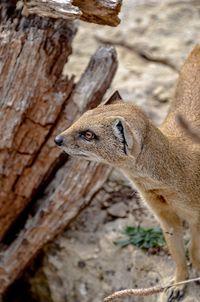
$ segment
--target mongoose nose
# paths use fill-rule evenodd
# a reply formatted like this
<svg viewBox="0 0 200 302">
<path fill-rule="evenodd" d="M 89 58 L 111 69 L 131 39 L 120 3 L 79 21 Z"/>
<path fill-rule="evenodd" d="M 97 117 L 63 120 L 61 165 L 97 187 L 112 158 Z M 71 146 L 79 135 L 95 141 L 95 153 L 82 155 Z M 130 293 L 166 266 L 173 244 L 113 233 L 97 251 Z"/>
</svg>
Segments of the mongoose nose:
<svg viewBox="0 0 200 302">
<path fill-rule="evenodd" d="M 55 142 L 58 146 L 62 146 L 63 142 L 64 142 L 64 138 L 62 136 L 58 135 L 59 136 L 56 136 L 54 140 Z"/>
</svg>

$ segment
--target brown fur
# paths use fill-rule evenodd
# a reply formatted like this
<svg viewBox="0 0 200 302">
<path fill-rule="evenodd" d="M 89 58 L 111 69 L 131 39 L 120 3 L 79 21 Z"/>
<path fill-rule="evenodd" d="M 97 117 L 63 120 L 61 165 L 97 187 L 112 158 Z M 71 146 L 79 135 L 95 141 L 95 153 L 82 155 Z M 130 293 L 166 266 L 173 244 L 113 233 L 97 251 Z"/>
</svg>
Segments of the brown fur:
<svg viewBox="0 0 200 302">
<path fill-rule="evenodd" d="M 176 264 L 175 282 L 187 279 L 188 273 L 182 236 L 182 221 L 186 220 L 189 224 L 191 229 L 191 240 L 190 255 L 194 267 L 200 270 L 200 145 L 192 142 L 178 125 L 176 119 L 176 115 L 180 114 L 188 120 L 198 130 L 200 126 L 200 46 L 196 46 L 183 65 L 178 82 L 175 95 L 168 115 L 160 129 L 156 128 L 145 115 L 140 108 L 123 102 L 100 106 L 83 114 L 71 127 L 60 134 L 64 139 L 63 147 L 66 152 L 75 156 L 83 156 L 89 159 L 106 163 L 121 169 L 131 182 L 136 186 L 142 197 L 158 219 L 164 232 L 168 247 Z M 181 292 L 180 288 L 176 288 L 168 293 L 164 301 L 176 301 Z M 90 130 L 98 137 L 90 142 L 80 137 L 80 132 Z M 123 127 L 126 144 L 122 142 L 123 135 L 118 139 L 117 127 L 119 120 Z"/>
</svg>

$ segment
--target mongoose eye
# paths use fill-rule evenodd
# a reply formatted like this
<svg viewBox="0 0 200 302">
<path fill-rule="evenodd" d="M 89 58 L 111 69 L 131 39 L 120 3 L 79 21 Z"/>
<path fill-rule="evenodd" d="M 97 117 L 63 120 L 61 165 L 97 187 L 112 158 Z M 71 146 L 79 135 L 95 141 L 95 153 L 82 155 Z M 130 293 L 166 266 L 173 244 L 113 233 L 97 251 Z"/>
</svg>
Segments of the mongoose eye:
<svg viewBox="0 0 200 302">
<path fill-rule="evenodd" d="M 88 141 L 90 141 L 96 138 L 96 135 L 92 132 L 88 130 L 80 133 L 80 137 Z"/>
</svg>

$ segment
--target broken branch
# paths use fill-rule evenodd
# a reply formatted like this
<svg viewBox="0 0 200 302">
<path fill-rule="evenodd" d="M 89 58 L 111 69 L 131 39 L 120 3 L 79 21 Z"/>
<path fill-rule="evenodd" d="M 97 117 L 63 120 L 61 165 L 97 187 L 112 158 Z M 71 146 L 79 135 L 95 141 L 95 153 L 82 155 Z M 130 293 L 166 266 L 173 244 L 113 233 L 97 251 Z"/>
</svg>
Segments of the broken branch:
<svg viewBox="0 0 200 302">
<path fill-rule="evenodd" d="M 167 290 L 172 287 L 187 284 L 193 282 L 195 282 L 200 281 L 200 277 L 192 279 L 191 279 L 180 282 L 175 283 L 167 286 L 161 287 L 154 287 L 135 289 L 127 289 L 119 291 L 116 292 L 109 296 L 104 299 L 104 302 L 108 302 L 112 301 L 117 298 L 122 298 L 130 296 L 149 296 L 155 294 L 160 293 Z"/>
<path fill-rule="evenodd" d="M 84 21 L 100 24 L 108 25 L 113 26 L 117 26 L 120 22 L 118 15 L 121 8 L 122 0 L 102 0 L 98 1 L 92 0 L 57 0 L 30 0 L 26 1 L 22 12 L 24 15 L 35 14 L 42 17 L 61 18 L 71 20 L 80 19 Z"/>
</svg>

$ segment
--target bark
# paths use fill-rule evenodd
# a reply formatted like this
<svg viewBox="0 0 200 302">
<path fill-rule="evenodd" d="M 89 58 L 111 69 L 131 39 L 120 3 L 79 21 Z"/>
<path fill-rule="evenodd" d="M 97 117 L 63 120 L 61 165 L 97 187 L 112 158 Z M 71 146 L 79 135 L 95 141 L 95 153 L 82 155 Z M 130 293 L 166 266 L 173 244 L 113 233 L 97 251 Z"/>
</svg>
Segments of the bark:
<svg viewBox="0 0 200 302">
<path fill-rule="evenodd" d="M 0 195 L 0 233 L 1 239 L 19 215 L 30 204 L 25 216 L 32 214 L 27 220 L 24 227 L 11 244 L 1 253 L 0 262 L 0 294 L 4 293 L 8 287 L 23 271 L 26 266 L 42 247 L 57 234 L 89 203 L 91 198 L 106 179 L 110 169 L 104 166 L 84 161 L 63 158 L 61 152 L 54 144 L 54 137 L 69 125 L 84 111 L 95 106 L 99 103 L 110 84 L 117 67 L 116 51 L 111 47 L 98 49 L 92 58 L 86 70 L 76 86 L 73 78 L 63 78 L 62 71 L 65 63 L 71 51 L 71 42 L 76 31 L 75 24 L 61 20 L 54 21 L 46 19 L 45 21 L 38 17 L 24 18 L 14 16 L 16 18 L 2 19 L 0 31 L 1 37 L 0 51 L 1 63 L 0 94 L 0 181 L 1 188 Z"/>
<path fill-rule="evenodd" d="M 0 194 L 0 239 L 2 239 L 5 233 L 16 218 L 18 214 L 22 211 L 29 201 L 32 195 L 59 156 L 56 148 L 53 148 L 53 142 L 48 146 L 46 144 L 64 107 L 70 96 L 74 83 L 73 78 L 67 78 L 63 79 L 62 74 L 63 67 L 68 57 L 71 53 L 71 43 L 76 31 L 76 27 L 71 23 L 58 20 L 55 22 L 44 20 L 38 17 L 33 17 L 29 19 L 20 17 L 10 24 L 10 20 L 5 23 L 2 19 L 0 31 L 1 32 L 0 55 L 1 64 L 0 87 L 0 185 L 1 189 Z M 43 151 L 46 150 L 48 157 Z"/>
<path fill-rule="evenodd" d="M 25 2 L 25 5 L 23 11 L 24 15 L 35 14 L 44 17 L 61 18 L 73 20 L 80 18 L 82 20 L 95 23 L 108 25 L 113 26 L 117 26 L 120 22 L 118 15 L 120 11 L 122 0 L 99 0 L 101 1 L 93 0 L 47 0 L 43 1 L 37 0 L 30 0 Z"/>
</svg>

